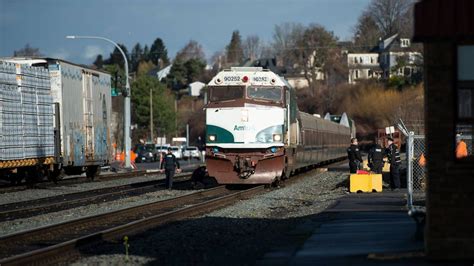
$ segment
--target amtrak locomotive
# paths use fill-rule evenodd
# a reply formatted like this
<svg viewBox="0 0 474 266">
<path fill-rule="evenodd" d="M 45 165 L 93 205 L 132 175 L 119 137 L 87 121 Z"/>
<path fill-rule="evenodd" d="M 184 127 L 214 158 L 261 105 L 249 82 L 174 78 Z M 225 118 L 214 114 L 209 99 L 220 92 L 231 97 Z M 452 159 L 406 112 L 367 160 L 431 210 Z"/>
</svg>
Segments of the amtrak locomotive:
<svg viewBox="0 0 474 266">
<path fill-rule="evenodd" d="M 354 123 L 348 119 L 346 115 L 336 117 L 327 115 L 325 119 L 298 111 L 295 92 L 285 79 L 268 70 L 257 67 L 236 67 L 219 73 L 208 83 L 208 101 L 205 107 L 206 111 L 206 164 L 209 175 L 215 178 L 219 184 L 269 184 L 288 177 L 297 170 L 312 167 L 322 163 L 339 159 L 346 156 L 345 147 L 354 133 Z"/>
</svg>

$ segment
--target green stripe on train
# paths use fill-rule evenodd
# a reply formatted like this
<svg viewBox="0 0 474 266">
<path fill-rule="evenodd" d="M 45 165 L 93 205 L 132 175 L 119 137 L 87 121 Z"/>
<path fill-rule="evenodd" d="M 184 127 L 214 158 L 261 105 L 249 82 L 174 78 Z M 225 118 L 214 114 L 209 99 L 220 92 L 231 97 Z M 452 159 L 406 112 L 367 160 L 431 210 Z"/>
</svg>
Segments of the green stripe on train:
<svg viewBox="0 0 474 266">
<path fill-rule="evenodd" d="M 225 129 L 224 128 L 212 125 L 206 125 L 207 138 L 206 139 L 208 143 L 234 143 L 234 137 L 232 133 Z M 211 142 L 209 139 L 209 135 L 215 135 L 216 137 L 216 141 Z"/>
</svg>

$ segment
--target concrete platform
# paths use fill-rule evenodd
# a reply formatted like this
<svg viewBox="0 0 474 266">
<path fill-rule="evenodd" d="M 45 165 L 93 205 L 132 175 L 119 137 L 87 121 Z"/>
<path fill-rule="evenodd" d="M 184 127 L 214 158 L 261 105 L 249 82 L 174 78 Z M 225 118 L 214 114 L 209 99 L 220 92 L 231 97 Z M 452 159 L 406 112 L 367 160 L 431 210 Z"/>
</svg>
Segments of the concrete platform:
<svg viewBox="0 0 474 266">
<path fill-rule="evenodd" d="M 397 192 L 390 192 L 363 194 L 351 194 L 344 197 L 324 212 L 313 217 L 309 217 L 307 222 L 289 234 L 294 236 L 295 243 L 288 243 L 288 246 L 278 248 L 266 254 L 262 260 L 258 261 L 256 265 L 376 265 L 428 265 L 437 264 L 426 260 L 423 252 L 424 248 L 423 241 L 415 239 L 416 224 L 408 215 L 406 209 L 406 191 L 402 190 Z M 445 261 L 439 265 L 448 265 Z M 305 240 L 300 240 L 306 234 Z"/>
</svg>

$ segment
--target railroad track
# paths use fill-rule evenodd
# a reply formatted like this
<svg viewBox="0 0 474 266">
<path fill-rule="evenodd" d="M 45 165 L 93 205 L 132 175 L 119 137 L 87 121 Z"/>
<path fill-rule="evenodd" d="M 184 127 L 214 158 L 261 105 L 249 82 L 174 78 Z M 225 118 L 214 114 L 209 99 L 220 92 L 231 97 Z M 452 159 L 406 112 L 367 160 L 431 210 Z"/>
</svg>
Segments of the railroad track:
<svg viewBox="0 0 474 266">
<path fill-rule="evenodd" d="M 4 185 L 0 186 L 0 194 L 7 193 L 22 191 L 33 188 L 48 188 L 67 185 L 71 185 L 83 183 L 91 180 L 84 176 L 74 176 L 60 181 L 56 184 L 50 181 L 42 181 L 38 183 L 32 184 L 34 185 L 29 184 L 13 185 Z M 153 175 L 158 174 L 155 172 L 148 172 L 145 170 L 140 170 L 136 171 L 126 172 L 121 173 L 107 174 L 100 175 L 96 178 L 101 181 L 113 180 L 114 179 L 134 177 L 140 176 Z"/>
<path fill-rule="evenodd" d="M 6 184 L 0 185 L 0 194 L 22 191 L 33 188 L 45 189 L 55 187 L 67 185 L 71 185 L 78 184 L 86 182 L 92 182 L 90 179 L 84 176 L 74 176 L 58 181 L 57 185 L 52 182 L 45 180 L 38 183 L 32 184 L 26 184 L 16 185 Z M 123 178 L 127 178 L 141 176 L 156 175 L 160 173 L 156 170 L 136 170 L 138 171 L 122 172 L 121 173 L 103 174 L 99 175 L 94 181 L 105 181 Z M 191 165 L 191 171 L 202 165 Z"/>
<path fill-rule="evenodd" d="M 202 214 L 231 204 L 241 199 L 245 199 L 265 190 L 265 186 L 258 186 L 239 191 L 229 190 L 222 186 L 174 198 L 89 217 L 8 235 L 0 238 L 0 265 L 11 265 L 50 264 L 63 262 L 70 258 L 80 255 L 80 249 L 93 243 L 110 240 L 119 239 L 126 235 L 137 233 L 169 222 Z"/>
<path fill-rule="evenodd" d="M 116 200 L 123 197 L 128 197 L 140 195 L 158 190 L 164 187 L 165 179 L 160 179 L 117 186 L 90 190 L 31 200 L 0 205 L 0 222 L 17 219 L 30 217 L 43 214 L 60 211 L 77 207 Z M 189 173 L 176 176 L 175 182 L 175 186 L 179 186 L 189 181 L 192 174 Z"/>
<path fill-rule="evenodd" d="M 171 199 L 156 202 L 80 219 L 8 235 L 0 238 L 0 246 L 5 247 L 0 250 L 0 265 L 8 265 L 51 264 L 65 262 L 80 255 L 83 248 L 89 245 L 103 241 L 120 240 L 123 236 L 138 233 L 164 224 L 169 222 L 203 214 L 231 204 L 238 200 L 248 198 L 265 190 L 265 185 L 247 188 L 242 191 L 231 191 L 222 186 Z M 325 171 L 327 169 L 317 169 L 308 172 L 304 172 L 293 177 L 283 183 L 284 186 L 289 185 L 310 174 L 311 175 Z M 327 167 L 335 163 L 330 163 Z"/>
</svg>

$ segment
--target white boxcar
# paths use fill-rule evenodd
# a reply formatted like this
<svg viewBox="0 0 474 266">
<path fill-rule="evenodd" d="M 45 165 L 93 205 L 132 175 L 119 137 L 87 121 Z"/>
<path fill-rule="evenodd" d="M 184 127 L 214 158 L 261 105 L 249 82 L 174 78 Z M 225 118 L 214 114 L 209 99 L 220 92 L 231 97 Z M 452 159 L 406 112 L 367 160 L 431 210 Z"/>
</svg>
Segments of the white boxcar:
<svg viewBox="0 0 474 266">
<path fill-rule="evenodd" d="M 51 78 L 51 89 L 54 102 L 58 103 L 57 108 L 59 112 L 60 146 L 60 152 L 62 164 L 66 167 L 101 166 L 108 163 L 110 158 L 111 142 L 109 125 L 111 112 L 111 76 L 107 73 L 90 69 L 61 60 L 47 59 L 48 67 Z"/>
</svg>

